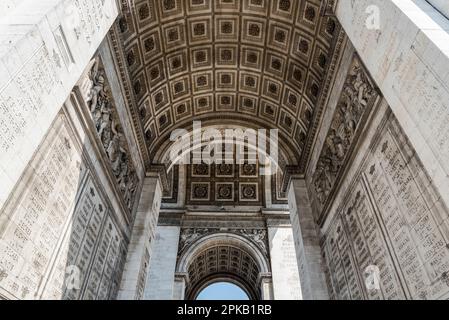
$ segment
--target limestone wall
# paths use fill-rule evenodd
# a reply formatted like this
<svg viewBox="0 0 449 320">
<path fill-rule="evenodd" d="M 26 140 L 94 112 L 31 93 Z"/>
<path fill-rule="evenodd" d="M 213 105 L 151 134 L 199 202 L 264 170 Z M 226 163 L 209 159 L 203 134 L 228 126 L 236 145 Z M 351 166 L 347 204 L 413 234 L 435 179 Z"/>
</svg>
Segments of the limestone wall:
<svg viewBox="0 0 449 320">
<path fill-rule="evenodd" d="M 447 96 L 447 86 L 443 83 L 448 74 L 447 59 L 448 20 L 425 1 L 359 1 L 339 0 L 336 14 L 362 62 L 369 82 L 377 84 L 380 99 L 365 111 L 365 123 L 354 132 L 355 138 L 340 154 L 344 157 L 344 164 L 338 167 L 338 179 L 334 181 L 333 176 L 328 174 L 333 167 L 325 167 L 324 175 L 335 189 L 326 189 L 324 205 L 317 205 L 316 187 L 311 178 L 315 171 L 318 155 L 325 148 L 334 147 L 328 155 L 339 157 L 339 142 L 318 139 L 307 175 L 309 193 L 315 201 L 314 210 L 320 224 L 322 252 L 327 265 L 327 280 L 331 298 L 336 299 L 447 299 L 449 295 L 449 238 L 447 176 L 447 121 L 448 109 L 444 102 Z M 324 119 L 335 119 L 342 97 L 339 89 L 335 89 Z M 374 8 L 380 8 L 380 29 L 367 28 L 368 11 L 372 13 Z M 319 136 L 329 136 L 329 121 L 323 121 Z M 360 101 L 353 99 L 350 104 L 357 105 Z"/>
<path fill-rule="evenodd" d="M 5 16 L 12 12 L 14 10 L 18 8 L 19 6 L 23 1 L 24 0 L 4 0 L 0 2 L 0 16 Z"/>
</svg>

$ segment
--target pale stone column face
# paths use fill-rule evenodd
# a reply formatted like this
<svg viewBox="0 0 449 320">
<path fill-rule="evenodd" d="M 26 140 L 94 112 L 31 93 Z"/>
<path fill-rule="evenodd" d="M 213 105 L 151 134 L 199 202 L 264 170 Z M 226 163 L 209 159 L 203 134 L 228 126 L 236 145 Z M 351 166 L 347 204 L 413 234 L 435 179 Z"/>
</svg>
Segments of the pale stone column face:
<svg viewBox="0 0 449 320">
<path fill-rule="evenodd" d="M 261 300 L 274 300 L 273 283 L 271 277 L 266 277 L 261 280 L 261 285 L 260 283 L 261 289 Z"/>
<path fill-rule="evenodd" d="M 72 90 L 118 15 L 118 8 L 115 0 L 89 0 L 90 5 L 86 5 L 81 2 L 69 1 L 1 0 L 0 9 L 1 28 L 0 33 L 3 40 L 6 35 L 8 41 L 0 42 L 0 119 L 3 124 L 0 130 L 0 207 L 4 205 L 7 199 L 57 115 Z"/>
<path fill-rule="evenodd" d="M 127 259 L 124 270 L 120 290 L 117 299 L 124 300 L 138 300 L 143 298 L 144 291 L 150 263 L 150 258 L 153 252 L 155 235 L 162 195 L 159 178 L 155 176 L 145 178 L 138 209 L 132 231 L 130 243 L 128 249 Z"/>
<path fill-rule="evenodd" d="M 184 300 L 185 298 L 186 280 L 187 274 L 179 274 L 175 276 L 175 280 L 173 294 L 173 300 Z"/>
<path fill-rule="evenodd" d="M 318 226 L 316 224 L 313 217 L 306 186 L 304 179 L 292 178 L 290 184 L 288 197 L 293 234 L 294 240 L 301 287 L 302 297 L 305 300 L 325 300 L 329 299 L 328 289 L 326 284 L 319 240 Z"/>
<path fill-rule="evenodd" d="M 273 289 L 274 299 L 279 300 L 302 300 L 301 296 L 300 281 L 297 262 L 294 242 L 292 229 L 288 227 L 268 227 L 268 231 L 270 250 L 270 255 L 271 261 Z"/>
<path fill-rule="evenodd" d="M 149 273 L 147 278 L 144 297 L 145 300 L 171 300 L 180 296 L 179 294 L 175 294 L 175 273 L 177 258 L 180 230 L 180 226 L 158 226 L 152 256 L 151 254 Z"/>
</svg>

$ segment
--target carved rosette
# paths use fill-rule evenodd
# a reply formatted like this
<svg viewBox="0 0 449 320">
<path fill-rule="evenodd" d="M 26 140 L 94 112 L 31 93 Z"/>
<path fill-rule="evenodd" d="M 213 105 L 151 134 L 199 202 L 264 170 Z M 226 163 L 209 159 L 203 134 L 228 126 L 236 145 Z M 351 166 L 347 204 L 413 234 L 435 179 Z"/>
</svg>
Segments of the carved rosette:
<svg viewBox="0 0 449 320">
<path fill-rule="evenodd" d="M 230 176 L 232 177 L 234 173 L 234 168 L 232 164 L 217 164 L 216 169 L 216 175 L 219 176 Z"/>
<path fill-rule="evenodd" d="M 181 230 L 181 231 L 178 249 L 178 255 L 180 255 L 191 245 L 196 241 L 204 237 L 215 233 L 224 232 L 231 233 L 242 236 L 253 242 L 261 251 L 264 255 L 268 257 L 268 235 L 266 229 L 238 229 L 234 228 L 225 230 L 218 228 L 185 228 Z"/>
<path fill-rule="evenodd" d="M 132 212 L 137 188 L 139 181 L 131 159 L 128 145 L 120 123 L 114 103 L 111 95 L 111 91 L 103 68 L 100 59 L 97 57 L 89 73 L 88 78 L 89 85 L 83 90 L 85 94 L 85 99 L 88 105 L 99 138 L 107 155 L 113 175 L 115 176 L 118 188 L 128 209 Z"/>
<path fill-rule="evenodd" d="M 338 176 L 348 155 L 350 149 L 355 139 L 356 133 L 360 126 L 362 118 L 371 108 L 378 95 L 373 83 L 370 79 L 358 57 L 354 56 L 353 60 L 344 85 L 335 113 L 313 176 L 313 183 L 320 211 L 323 208 L 333 189 Z"/>
</svg>

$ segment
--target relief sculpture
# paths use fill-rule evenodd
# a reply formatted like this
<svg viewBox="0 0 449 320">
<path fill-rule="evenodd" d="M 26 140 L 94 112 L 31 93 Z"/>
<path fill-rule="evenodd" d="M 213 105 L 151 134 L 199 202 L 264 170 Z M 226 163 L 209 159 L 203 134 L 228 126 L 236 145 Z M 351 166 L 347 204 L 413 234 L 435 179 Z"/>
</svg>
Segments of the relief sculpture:
<svg viewBox="0 0 449 320">
<path fill-rule="evenodd" d="M 267 245 L 268 237 L 267 231 L 264 229 L 228 229 L 224 231 L 219 228 L 184 228 L 181 232 L 179 246 L 179 253 L 181 253 L 192 244 L 199 239 L 205 236 L 221 232 L 227 232 L 243 236 L 244 237 L 253 242 L 261 249 L 264 254 L 268 255 Z"/>
<path fill-rule="evenodd" d="M 354 58 L 351 66 L 330 128 L 313 177 L 313 181 L 318 202 L 320 206 L 324 205 L 332 190 L 338 175 L 353 141 L 362 118 L 365 113 L 370 107 L 377 97 L 377 93 L 358 58 Z"/>
<path fill-rule="evenodd" d="M 104 70 L 102 69 L 100 60 L 97 58 L 89 74 L 89 87 L 86 98 L 98 135 L 110 162 L 111 168 L 122 196 L 128 209 L 132 210 L 137 186 L 138 184 L 138 178 L 128 152 L 127 143 L 117 116 L 111 95 L 110 88 L 107 82 Z"/>
</svg>

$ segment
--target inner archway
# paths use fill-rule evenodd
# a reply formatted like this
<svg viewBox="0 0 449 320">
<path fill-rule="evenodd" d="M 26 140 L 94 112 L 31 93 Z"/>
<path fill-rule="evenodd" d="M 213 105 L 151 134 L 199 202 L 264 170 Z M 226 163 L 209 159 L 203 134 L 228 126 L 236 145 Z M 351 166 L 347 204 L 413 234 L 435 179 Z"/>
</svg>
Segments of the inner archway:
<svg viewBox="0 0 449 320">
<path fill-rule="evenodd" d="M 199 293 L 195 300 L 249 300 L 248 294 L 238 285 L 231 282 L 226 281 L 222 280 L 224 281 L 215 282 L 208 285 L 203 289 Z"/>
<path fill-rule="evenodd" d="M 219 282 L 225 282 L 233 284 L 242 289 L 251 300 L 257 300 L 261 299 L 261 279 L 269 273 L 269 268 L 265 255 L 260 251 L 256 245 L 237 235 L 228 233 L 219 233 L 206 236 L 200 237 L 183 252 L 180 258 L 178 266 L 178 274 L 187 274 L 187 279 L 184 297 L 188 300 L 195 300 L 203 290 L 213 284 Z"/>
</svg>

